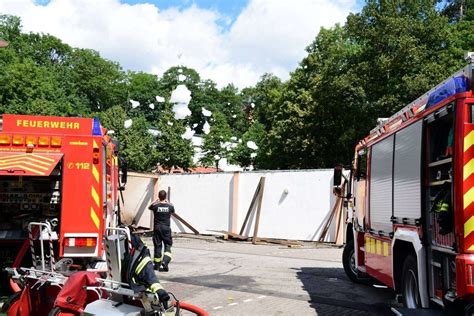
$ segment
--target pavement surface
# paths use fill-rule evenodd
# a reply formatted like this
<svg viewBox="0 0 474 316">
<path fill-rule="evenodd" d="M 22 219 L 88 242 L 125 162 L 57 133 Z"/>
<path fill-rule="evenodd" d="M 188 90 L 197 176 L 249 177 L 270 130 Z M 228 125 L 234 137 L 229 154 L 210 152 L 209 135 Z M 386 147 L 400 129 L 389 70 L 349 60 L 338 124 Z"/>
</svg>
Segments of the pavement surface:
<svg viewBox="0 0 474 316">
<path fill-rule="evenodd" d="M 353 283 L 346 277 L 341 263 L 342 249 L 308 242 L 301 248 L 290 248 L 279 245 L 255 245 L 245 242 L 222 241 L 212 237 L 192 238 L 174 237 L 173 256 L 169 272 L 157 272 L 165 288 L 176 295 L 178 299 L 205 309 L 212 315 L 391 315 L 389 306 L 395 295 L 390 289 L 380 289 L 373 286 Z M 151 251 L 153 246 L 151 238 L 144 239 Z"/>
</svg>

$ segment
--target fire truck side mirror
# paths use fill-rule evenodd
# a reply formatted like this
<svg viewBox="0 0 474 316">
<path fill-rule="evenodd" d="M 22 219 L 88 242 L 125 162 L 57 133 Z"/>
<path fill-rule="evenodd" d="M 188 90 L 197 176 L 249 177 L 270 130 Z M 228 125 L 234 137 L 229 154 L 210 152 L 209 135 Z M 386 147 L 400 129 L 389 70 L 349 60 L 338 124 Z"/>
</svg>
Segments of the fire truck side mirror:
<svg viewBox="0 0 474 316">
<path fill-rule="evenodd" d="M 342 181 L 342 173 L 343 167 L 342 165 L 338 165 L 334 167 L 333 181 L 333 185 L 336 187 L 341 185 Z"/>
</svg>

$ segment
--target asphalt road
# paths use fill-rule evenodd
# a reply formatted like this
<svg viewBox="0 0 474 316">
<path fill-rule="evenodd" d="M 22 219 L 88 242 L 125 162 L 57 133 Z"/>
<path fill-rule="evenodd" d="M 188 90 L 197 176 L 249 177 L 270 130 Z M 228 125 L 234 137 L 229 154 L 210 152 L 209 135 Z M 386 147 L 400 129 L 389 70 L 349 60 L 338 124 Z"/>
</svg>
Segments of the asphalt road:
<svg viewBox="0 0 474 316">
<path fill-rule="evenodd" d="M 179 299 L 203 308 L 213 315 L 390 315 L 389 306 L 394 296 L 393 292 L 387 289 L 378 289 L 368 285 L 354 284 L 346 276 L 341 264 L 342 249 L 308 243 L 302 248 L 290 248 L 278 245 L 253 245 L 249 243 L 222 241 L 212 238 L 204 239 L 174 238 L 173 257 L 169 272 L 158 272 L 158 276 L 166 289 L 174 293 Z M 145 239 L 148 245 L 153 248 L 151 239 Z"/>
</svg>

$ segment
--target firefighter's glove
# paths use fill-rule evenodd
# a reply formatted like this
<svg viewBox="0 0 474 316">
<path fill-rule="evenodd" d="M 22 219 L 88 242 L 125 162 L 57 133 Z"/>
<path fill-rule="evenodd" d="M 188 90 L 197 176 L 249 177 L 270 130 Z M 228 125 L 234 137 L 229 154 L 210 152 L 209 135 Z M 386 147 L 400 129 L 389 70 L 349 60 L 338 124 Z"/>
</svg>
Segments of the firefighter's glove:
<svg viewBox="0 0 474 316">
<path fill-rule="evenodd" d="M 166 290 L 162 289 L 158 290 L 157 292 L 160 302 L 166 302 L 170 300 L 170 297 Z"/>
<path fill-rule="evenodd" d="M 169 308 L 168 307 L 168 303 L 170 299 L 170 297 L 166 290 L 162 289 L 159 289 L 157 292 L 157 294 L 161 303 L 162 303 L 165 309 Z"/>
</svg>

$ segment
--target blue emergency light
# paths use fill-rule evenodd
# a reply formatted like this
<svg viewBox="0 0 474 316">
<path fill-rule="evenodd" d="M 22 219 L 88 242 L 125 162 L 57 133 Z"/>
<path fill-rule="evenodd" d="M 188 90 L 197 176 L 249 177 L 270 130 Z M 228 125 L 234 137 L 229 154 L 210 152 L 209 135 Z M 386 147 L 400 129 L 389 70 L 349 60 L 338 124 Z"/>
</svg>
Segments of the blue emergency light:
<svg viewBox="0 0 474 316">
<path fill-rule="evenodd" d="M 469 90 L 468 78 L 463 75 L 462 76 L 454 77 L 448 80 L 440 87 L 430 94 L 429 98 L 426 105 L 426 109 L 430 108 L 430 107 L 455 94 L 465 92 Z"/>
<path fill-rule="evenodd" d="M 98 118 L 93 118 L 93 126 L 92 135 L 95 136 L 102 136 L 101 126 Z"/>
</svg>

